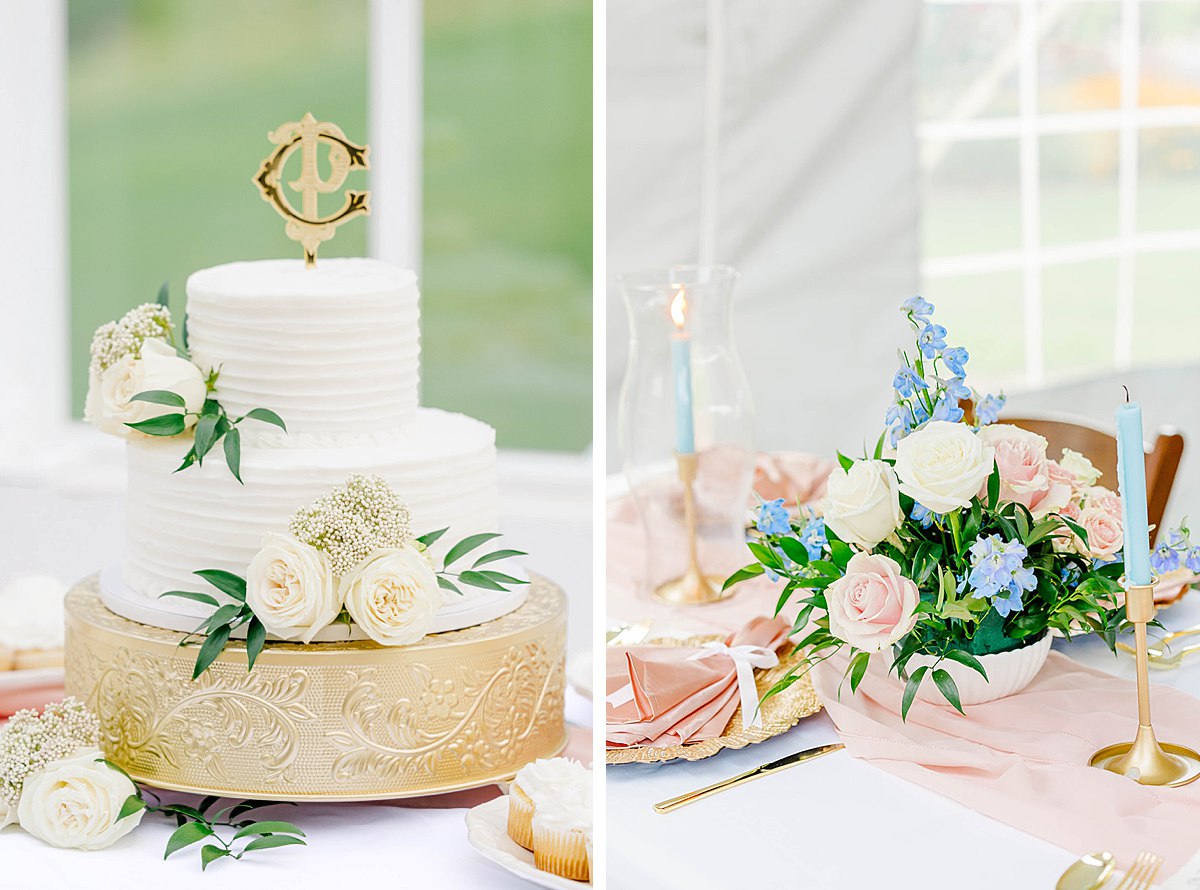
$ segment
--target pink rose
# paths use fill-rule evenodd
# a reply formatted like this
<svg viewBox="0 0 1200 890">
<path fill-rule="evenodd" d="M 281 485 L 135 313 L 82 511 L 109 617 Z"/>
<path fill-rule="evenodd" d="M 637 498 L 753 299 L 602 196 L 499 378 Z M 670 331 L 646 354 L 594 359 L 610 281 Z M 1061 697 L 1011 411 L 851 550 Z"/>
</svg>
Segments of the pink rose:
<svg viewBox="0 0 1200 890">
<path fill-rule="evenodd" d="M 1095 558 L 1111 559 L 1122 549 L 1124 540 L 1123 525 L 1120 515 L 1114 515 L 1101 507 L 1089 506 L 1083 509 L 1077 521 L 1087 533 L 1087 546 L 1083 548 L 1083 541 L 1077 540 L 1077 549 L 1085 555 Z"/>
<path fill-rule="evenodd" d="M 920 600 L 917 584 L 902 575 L 899 564 L 886 556 L 857 553 L 850 559 L 844 576 L 830 585 L 826 591 L 826 598 L 830 632 L 836 637 L 863 651 L 878 652 L 894 643 L 910 631 L 916 623 L 916 608 Z"/>
<path fill-rule="evenodd" d="M 1122 519 L 1122 507 L 1120 495 L 1102 486 L 1094 486 L 1087 489 L 1084 495 L 1084 501 L 1087 506 L 1101 509 L 1118 519 Z"/>
<path fill-rule="evenodd" d="M 1001 481 L 1000 500 L 1023 504 L 1036 519 L 1065 507 L 1070 501 L 1074 476 L 1047 457 L 1047 442 L 1044 437 L 1009 424 L 992 424 L 979 429 L 979 437 L 984 443 L 993 447 Z"/>
</svg>

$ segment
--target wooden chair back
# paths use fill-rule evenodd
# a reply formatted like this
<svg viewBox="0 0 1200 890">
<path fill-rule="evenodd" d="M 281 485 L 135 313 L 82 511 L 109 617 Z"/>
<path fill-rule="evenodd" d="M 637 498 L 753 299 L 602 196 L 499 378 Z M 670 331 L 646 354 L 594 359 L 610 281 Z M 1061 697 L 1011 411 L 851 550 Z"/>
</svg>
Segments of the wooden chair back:
<svg viewBox="0 0 1200 890">
<path fill-rule="evenodd" d="M 1065 447 L 1084 454 L 1102 474 L 1100 484 L 1117 491 L 1117 446 L 1114 434 L 1081 418 L 1057 414 L 1032 417 L 1002 417 L 1001 422 L 1012 424 L 1047 438 L 1049 456 L 1057 460 Z M 1172 428 L 1159 429 L 1153 442 L 1145 451 L 1148 510 L 1152 545 L 1157 537 L 1182 457 L 1184 446 L 1184 437 Z"/>
</svg>

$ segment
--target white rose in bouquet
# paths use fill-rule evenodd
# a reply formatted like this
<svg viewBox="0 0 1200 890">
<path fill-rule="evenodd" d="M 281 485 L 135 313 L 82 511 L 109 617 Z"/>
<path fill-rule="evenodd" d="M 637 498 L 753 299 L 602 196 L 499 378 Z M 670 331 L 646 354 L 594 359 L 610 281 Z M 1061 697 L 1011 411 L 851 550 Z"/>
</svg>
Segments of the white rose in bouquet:
<svg viewBox="0 0 1200 890">
<path fill-rule="evenodd" d="M 1077 495 L 1091 486 L 1095 486 L 1102 474 L 1085 455 L 1064 447 L 1059 465 L 1076 479 L 1073 487 Z"/>
<path fill-rule="evenodd" d="M 898 480 L 890 465 L 884 461 L 864 460 L 855 462 L 848 471 L 838 466 L 830 474 L 827 484 L 827 494 L 823 502 L 823 512 L 826 524 L 843 541 L 855 544 L 865 549 L 871 549 L 895 530 L 903 519 L 899 504 Z"/>
<path fill-rule="evenodd" d="M 252 560 L 247 571 L 247 604 L 269 633 L 284 639 L 299 639 L 306 644 L 321 630 L 332 622 L 340 612 L 342 605 L 327 554 L 289 535 L 269 534 L 264 538 L 262 547 Z"/>
<path fill-rule="evenodd" d="M 137 826 L 143 815 L 142 810 L 118 820 L 122 805 L 137 789 L 126 776 L 98 760 L 103 756 L 99 749 L 83 749 L 68 758 L 57 761 L 26 777 L 18 806 L 18 816 L 21 827 L 44 842 L 57 847 L 96 850 L 107 847 Z"/>
<path fill-rule="evenodd" d="M 179 413 L 177 408 L 141 401 L 130 402 L 130 398 L 138 393 L 151 390 L 166 390 L 176 393 L 184 399 L 187 412 L 200 412 L 207 394 L 204 374 L 196 365 L 178 355 L 172 346 L 160 339 L 147 339 L 141 344 L 140 355 L 128 354 L 91 378 L 85 406 L 85 419 L 102 431 L 124 437 L 135 433 L 125 424 L 137 423 L 168 413 Z M 184 426 L 194 425 L 196 417 L 187 417 Z"/>
<path fill-rule="evenodd" d="M 900 481 L 899 490 L 934 513 L 944 513 L 969 505 L 971 499 L 985 483 L 994 466 L 994 452 L 966 424 L 943 421 L 933 421 L 902 439 L 897 446 L 895 471 Z"/>
<path fill-rule="evenodd" d="M 358 626 L 373 640 L 381 645 L 396 646 L 415 642 L 424 636 L 442 604 L 442 598 L 435 573 L 426 555 L 415 547 L 407 546 L 378 550 L 341 580 L 340 593 L 347 610 Z"/>
</svg>

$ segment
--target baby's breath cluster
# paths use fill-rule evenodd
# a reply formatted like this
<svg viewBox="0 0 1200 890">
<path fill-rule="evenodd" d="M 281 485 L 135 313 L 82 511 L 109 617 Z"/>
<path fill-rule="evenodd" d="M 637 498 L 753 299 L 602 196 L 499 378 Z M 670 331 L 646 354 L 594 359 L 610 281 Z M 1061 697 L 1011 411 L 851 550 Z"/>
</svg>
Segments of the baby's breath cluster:
<svg viewBox="0 0 1200 890">
<path fill-rule="evenodd" d="M 290 521 L 289 530 L 295 538 L 329 555 L 332 571 L 338 575 L 346 574 L 376 549 L 403 547 L 411 538 L 410 511 L 384 479 L 374 474 L 354 474 L 342 485 L 295 512 Z"/>
<path fill-rule="evenodd" d="M 167 308 L 156 303 L 145 303 L 127 312 L 119 321 L 106 323 L 96 330 L 92 340 L 90 370 L 93 375 L 99 374 L 127 355 L 140 355 L 141 345 L 147 339 L 158 339 L 171 340 L 172 324 L 170 313 Z"/>
<path fill-rule="evenodd" d="M 68 697 L 61 702 L 45 706 L 41 714 L 33 710 L 22 710 L 13 715 L 6 727 L 0 733 L 0 799 L 14 807 L 19 800 L 25 779 L 31 774 L 58 760 L 68 757 L 78 748 L 97 747 L 99 738 L 99 721 L 82 702 L 72 697 Z"/>
</svg>

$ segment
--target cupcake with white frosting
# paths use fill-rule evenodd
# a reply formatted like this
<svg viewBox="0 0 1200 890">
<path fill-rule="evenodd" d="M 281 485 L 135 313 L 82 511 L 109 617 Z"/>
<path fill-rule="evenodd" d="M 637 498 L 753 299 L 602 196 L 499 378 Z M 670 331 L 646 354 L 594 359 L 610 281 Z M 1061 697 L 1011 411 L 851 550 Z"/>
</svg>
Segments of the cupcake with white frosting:
<svg viewBox="0 0 1200 890">
<path fill-rule="evenodd" d="M 591 772 L 577 761 L 560 757 L 535 761 L 520 769 L 510 786 L 507 831 L 510 838 L 525 849 L 533 850 L 533 834 L 532 821 L 536 810 L 541 803 L 551 801 L 563 795 L 575 796 L 584 788 L 591 789 Z"/>
<path fill-rule="evenodd" d="M 64 625 L 64 600 L 68 587 L 53 577 L 30 575 L 14 578 L 0 590 L 0 669 L 16 670 L 61 667 L 63 663 Z"/>
<path fill-rule="evenodd" d="M 592 829 L 592 797 L 590 784 L 571 796 L 561 795 L 552 800 L 538 804 L 532 822 L 535 865 L 540 869 L 572 880 L 590 881 L 590 852 Z"/>
</svg>

